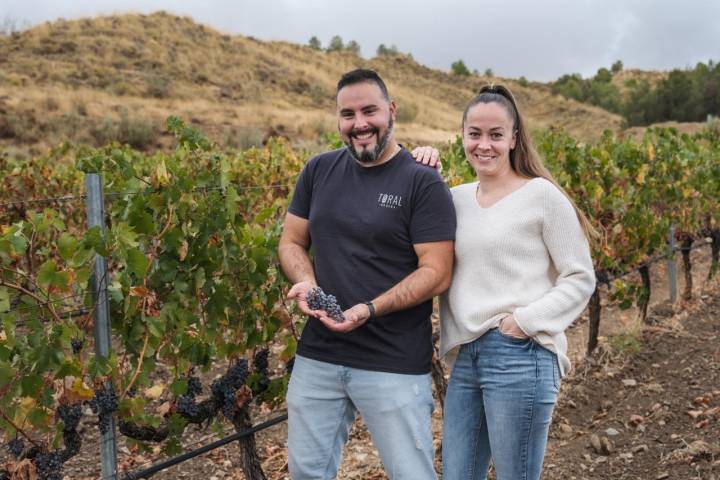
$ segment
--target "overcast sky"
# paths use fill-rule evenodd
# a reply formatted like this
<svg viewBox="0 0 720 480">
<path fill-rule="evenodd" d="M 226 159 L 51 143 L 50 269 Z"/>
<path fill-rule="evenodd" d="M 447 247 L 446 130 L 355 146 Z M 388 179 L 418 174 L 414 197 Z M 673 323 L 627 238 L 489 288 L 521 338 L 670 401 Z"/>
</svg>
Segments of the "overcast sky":
<svg viewBox="0 0 720 480">
<path fill-rule="evenodd" d="M 553 80 L 563 74 L 576 72 L 588 76 L 620 59 L 627 68 L 664 70 L 694 66 L 699 61 L 720 60 L 720 0 L 465 0 L 191 0 L 174 2 L 163 0 L 0 0 L 0 21 L 9 18 L 34 24 L 48 20 L 129 12 L 149 13 L 160 9 L 191 17 L 226 33 L 236 33 L 268 40 L 284 40 L 305 44 L 312 35 L 317 36 L 325 47 L 333 35 L 339 35 L 346 41 L 355 40 L 361 45 L 363 57 L 373 57 L 379 43 L 394 45 L 402 52 L 411 53 L 418 62 L 439 69 L 448 69 L 453 60 L 462 59 L 469 68 L 482 72 L 489 68 L 501 76 L 544 81 Z"/>
</svg>

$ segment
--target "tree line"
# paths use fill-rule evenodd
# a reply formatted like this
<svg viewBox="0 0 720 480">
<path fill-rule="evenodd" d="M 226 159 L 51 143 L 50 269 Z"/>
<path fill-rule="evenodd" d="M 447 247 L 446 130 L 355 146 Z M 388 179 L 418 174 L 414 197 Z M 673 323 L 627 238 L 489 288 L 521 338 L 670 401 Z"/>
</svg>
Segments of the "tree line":
<svg viewBox="0 0 720 480">
<path fill-rule="evenodd" d="M 710 60 L 707 64 L 700 62 L 693 68 L 672 70 L 667 76 L 654 84 L 646 79 L 629 79 L 624 82 L 624 92 L 612 78 L 624 68 L 621 61 L 615 62 L 610 69 L 600 68 L 594 76 L 584 80 L 578 73 L 564 75 L 551 84 L 553 92 L 576 100 L 595 105 L 623 116 L 628 126 L 645 125 L 667 121 L 690 122 L 705 122 L 709 116 L 720 116 L 720 64 Z"/>
</svg>

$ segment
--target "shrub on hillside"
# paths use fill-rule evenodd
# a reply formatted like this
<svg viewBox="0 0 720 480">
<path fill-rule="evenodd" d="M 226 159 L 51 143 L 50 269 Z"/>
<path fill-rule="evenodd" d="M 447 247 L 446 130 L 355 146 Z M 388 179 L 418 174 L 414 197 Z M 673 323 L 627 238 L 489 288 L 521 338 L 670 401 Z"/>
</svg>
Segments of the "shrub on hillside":
<svg viewBox="0 0 720 480">
<path fill-rule="evenodd" d="M 321 50 L 322 48 L 320 40 L 315 36 L 313 36 L 309 39 L 308 44 L 308 46 L 312 49 L 317 50 Z"/>
<path fill-rule="evenodd" d="M 172 93 L 172 81 L 164 76 L 154 74 L 148 75 L 145 81 L 145 94 L 150 97 L 157 98 L 169 98 Z"/>
<path fill-rule="evenodd" d="M 344 43 L 342 39 L 339 35 L 334 35 L 331 39 L 329 44 L 326 50 L 327 52 L 340 51 L 344 49 L 345 48 Z"/>
<path fill-rule="evenodd" d="M 399 102 L 397 110 L 397 121 L 401 123 L 411 123 L 417 118 L 419 111 L 417 105 L 411 102 Z"/>
<path fill-rule="evenodd" d="M 159 133 L 153 122 L 142 118 L 132 118 L 126 109 L 120 112 L 118 120 L 107 117 L 89 131 L 97 145 L 104 145 L 111 142 L 116 142 L 129 145 L 137 149 L 145 150 L 154 145 L 158 137 Z"/>
<path fill-rule="evenodd" d="M 459 60 L 457 61 L 452 63 L 451 66 L 451 70 L 453 74 L 464 76 L 468 76 L 470 75 L 470 71 L 469 70 L 463 61 L 464 60 Z"/>
<path fill-rule="evenodd" d="M 377 47 L 376 54 L 378 56 L 390 56 L 397 55 L 400 53 L 395 45 L 392 45 L 388 47 L 383 44 L 381 44 Z"/>
</svg>

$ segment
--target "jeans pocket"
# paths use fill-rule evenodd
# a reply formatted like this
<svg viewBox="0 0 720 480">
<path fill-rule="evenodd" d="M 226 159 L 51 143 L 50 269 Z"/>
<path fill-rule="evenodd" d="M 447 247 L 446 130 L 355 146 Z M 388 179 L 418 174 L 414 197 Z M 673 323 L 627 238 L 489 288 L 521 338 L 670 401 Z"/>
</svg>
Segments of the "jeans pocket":
<svg viewBox="0 0 720 480">
<path fill-rule="evenodd" d="M 553 353 L 552 357 L 553 369 L 553 376 L 554 386 L 557 392 L 558 390 L 559 392 L 561 382 L 561 378 L 559 366 L 557 356 Z"/>
<path fill-rule="evenodd" d="M 515 337 L 502 332 L 499 327 L 496 327 L 495 329 L 499 335 L 505 339 L 514 343 L 526 343 L 532 340 L 532 338 L 531 337 L 523 338 Z"/>
</svg>

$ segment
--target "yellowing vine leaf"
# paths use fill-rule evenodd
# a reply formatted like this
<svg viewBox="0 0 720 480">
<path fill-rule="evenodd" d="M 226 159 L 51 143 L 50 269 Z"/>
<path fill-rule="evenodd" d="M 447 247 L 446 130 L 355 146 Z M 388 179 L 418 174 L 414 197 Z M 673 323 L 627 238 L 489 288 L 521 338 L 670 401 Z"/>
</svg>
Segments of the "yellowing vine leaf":
<svg viewBox="0 0 720 480">
<path fill-rule="evenodd" d="M 155 400 L 161 397 L 165 389 L 165 385 L 161 384 L 157 384 L 145 390 L 145 396 L 150 399 Z"/>
</svg>

